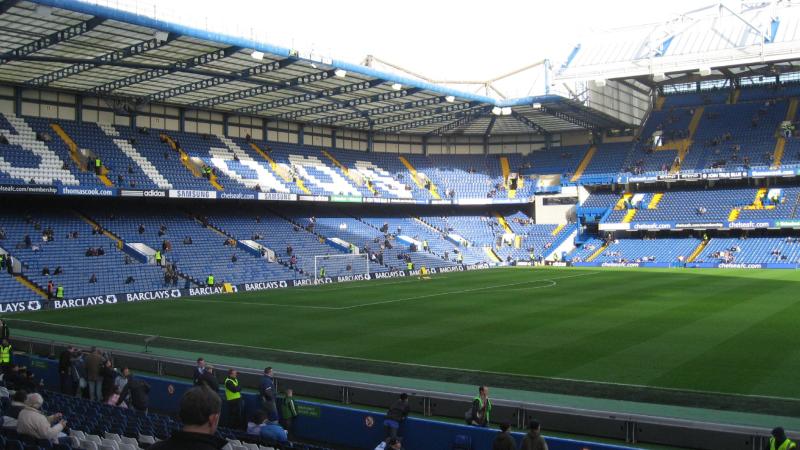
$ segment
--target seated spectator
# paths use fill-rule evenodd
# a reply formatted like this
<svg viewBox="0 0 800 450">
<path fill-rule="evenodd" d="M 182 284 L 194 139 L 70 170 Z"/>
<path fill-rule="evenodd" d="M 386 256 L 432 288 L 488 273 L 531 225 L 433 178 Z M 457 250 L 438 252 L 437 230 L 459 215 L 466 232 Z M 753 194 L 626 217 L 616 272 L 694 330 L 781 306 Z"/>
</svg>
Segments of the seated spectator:
<svg viewBox="0 0 800 450">
<path fill-rule="evenodd" d="M 61 266 L 57 266 L 54 272 L 53 271 L 53 275 L 59 275 L 63 273 Z"/>
<path fill-rule="evenodd" d="M 43 277 L 44 276 L 48 276 L 50 275 L 50 271 L 48 267 L 46 266 L 44 266 L 41 273 Z"/>
<path fill-rule="evenodd" d="M 233 254 L 231 258 L 231 262 L 234 263 L 236 263 L 238 260 L 238 258 L 236 254 Z"/>
<path fill-rule="evenodd" d="M 16 429 L 19 414 L 25 407 L 25 401 L 29 392 L 22 389 L 18 389 L 11 398 L 11 404 L 4 412 L 2 418 L 2 427 L 7 428 Z"/>
<path fill-rule="evenodd" d="M 270 422 L 266 414 L 262 411 L 258 411 L 255 415 L 253 421 L 248 423 L 247 428 L 247 433 L 253 435 L 257 435 L 263 440 L 268 443 L 288 443 L 288 433 L 276 422 Z"/>
<path fill-rule="evenodd" d="M 131 284 L 135 282 L 135 280 L 133 276 L 128 276 L 125 281 L 125 284 Z"/>
<path fill-rule="evenodd" d="M 92 273 L 92 274 L 89 279 L 89 283 L 92 284 L 96 283 L 97 281 L 97 277 L 95 273 Z"/>
<path fill-rule="evenodd" d="M 190 236 L 186 236 L 183 241 L 184 246 L 185 245 L 189 245 L 193 244 L 193 241 L 191 237 Z"/>
<path fill-rule="evenodd" d="M 221 413 L 221 400 L 218 393 L 212 391 L 204 386 L 197 386 L 188 390 L 181 398 L 179 416 L 183 426 L 181 431 L 173 432 L 170 438 L 159 442 L 149 447 L 150 450 L 167 450 L 190 449 L 204 450 L 209 449 L 220 449 L 228 443 L 225 439 L 215 436 Z"/>
<path fill-rule="evenodd" d="M 140 224 L 138 228 L 138 232 L 139 234 L 143 234 L 145 232 L 145 228 L 143 224 Z"/>
<path fill-rule="evenodd" d="M 47 440 L 55 444 L 59 442 L 59 438 L 65 438 L 65 443 L 67 443 L 66 436 L 62 431 L 66 425 L 66 421 L 62 419 L 62 413 L 57 413 L 50 416 L 45 416 L 41 409 L 43 403 L 43 399 L 41 395 L 37 393 L 33 393 L 28 395 L 25 401 L 25 408 L 19 412 L 17 427 L 17 433 L 38 439 Z"/>
</svg>

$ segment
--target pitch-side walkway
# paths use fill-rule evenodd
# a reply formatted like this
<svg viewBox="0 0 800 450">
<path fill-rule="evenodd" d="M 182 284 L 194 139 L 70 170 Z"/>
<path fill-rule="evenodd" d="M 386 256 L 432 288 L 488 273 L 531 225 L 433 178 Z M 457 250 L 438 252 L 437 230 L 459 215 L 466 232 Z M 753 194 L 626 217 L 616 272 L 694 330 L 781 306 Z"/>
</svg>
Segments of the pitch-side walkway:
<svg viewBox="0 0 800 450">
<path fill-rule="evenodd" d="M 779 425 L 791 430 L 800 430 L 800 418 L 698 408 L 593 398 L 492 387 L 492 398 L 534 403 L 624 414 L 635 414 L 723 424 L 770 428 Z M 149 346 L 150 355 L 184 359 L 190 362 L 201 356 L 218 367 L 231 367 L 261 370 L 266 366 L 273 366 L 278 374 L 287 373 L 337 380 L 376 384 L 395 387 L 412 391 L 432 391 L 464 395 L 474 395 L 476 387 L 471 385 L 411 378 L 382 375 L 280 363 L 275 361 L 257 360 L 220 355 L 205 354 L 160 348 L 156 346 Z M 109 341 L 99 343 L 97 339 L 92 339 L 17 329 L 15 335 L 50 341 L 65 342 L 84 347 L 95 345 L 105 349 L 132 352 L 144 352 L 143 343 L 126 344 Z"/>
</svg>

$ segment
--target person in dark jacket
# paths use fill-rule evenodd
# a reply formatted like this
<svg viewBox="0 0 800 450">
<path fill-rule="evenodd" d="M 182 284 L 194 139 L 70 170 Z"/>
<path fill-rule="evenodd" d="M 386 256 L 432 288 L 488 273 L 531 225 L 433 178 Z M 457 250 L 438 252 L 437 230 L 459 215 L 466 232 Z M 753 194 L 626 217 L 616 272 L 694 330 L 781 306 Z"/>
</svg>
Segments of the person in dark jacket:
<svg viewBox="0 0 800 450">
<path fill-rule="evenodd" d="M 101 391 L 102 399 L 104 400 L 108 398 L 115 390 L 115 386 L 116 378 L 118 375 L 117 371 L 113 369 L 112 361 L 108 358 L 100 369 L 99 374 L 102 379 Z"/>
<path fill-rule="evenodd" d="M 493 442 L 492 446 L 492 450 L 516 450 L 516 443 L 510 433 L 510 424 L 504 423 L 500 425 L 500 433 L 497 434 Z"/>
<path fill-rule="evenodd" d="M 521 450 L 548 450 L 548 446 L 545 440 L 541 435 L 541 426 L 539 422 L 535 420 L 530 420 L 528 428 L 528 432 L 524 437 L 519 448 Z"/>
<path fill-rule="evenodd" d="M 193 373 L 193 384 L 196 386 L 200 384 L 201 378 L 204 372 L 205 372 L 205 368 L 206 364 L 204 358 L 200 357 L 197 361 L 197 365 Z"/>
<path fill-rule="evenodd" d="M 387 438 L 397 438 L 400 425 L 407 417 L 410 411 L 410 408 L 408 400 L 408 395 L 405 393 L 401 393 L 398 400 L 394 402 L 387 412 L 384 422 L 384 430 L 385 428 Z"/>
<path fill-rule="evenodd" d="M 68 395 L 74 395 L 75 391 L 74 378 L 71 370 L 72 366 L 72 359 L 76 350 L 71 346 L 65 349 L 59 356 L 59 366 L 58 364 L 61 393 Z"/>
<path fill-rule="evenodd" d="M 211 391 L 207 386 L 197 386 L 188 390 L 181 398 L 179 416 L 183 426 L 181 431 L 173 432 L 170 438 L 159 442 L 148 448 L 151 450 L 218 450 L 224 447 L 227 443 L 225 439 L 215 436 L 220 418 L 221 400 L 218 393 Z"/>
<path fill-rule="evenodd" d="M 217 392 L 219 391 L 219 383 L 216 377 L 213 372 L 213 365 L 207 365 L 203 373 L 199 379 L 199 384 L 204 385 L 211 389 L 212 391 Z"/>
<path fill-rule="evenodd" d="M 10 330 L 8 326 L 5 321 L 1 320 L 0 321 L 0 340 L 5 339 L 9 339 L 10 337 Z"/>
<path fill-rule="evenodd" d="M 278 420 L 278 415 L 276 401 L 276 390 L 273 375 L 273 369 L 270 367 L 266 367 L 259 387 L 259 391 L 262 401 L 262 407 L 267 414 L 270 421 Z"/>
<path fill-rule="evenodd" d="M 129 379 L 120 395 L 116 406 L 120 405 L 129 394 L 132 407 L 137 410 L 147 412 L 149 404 L 149 397 L 150 385 L 143 380 L 134 377 L 133 373 L 129 371 Z"/>
</svg>

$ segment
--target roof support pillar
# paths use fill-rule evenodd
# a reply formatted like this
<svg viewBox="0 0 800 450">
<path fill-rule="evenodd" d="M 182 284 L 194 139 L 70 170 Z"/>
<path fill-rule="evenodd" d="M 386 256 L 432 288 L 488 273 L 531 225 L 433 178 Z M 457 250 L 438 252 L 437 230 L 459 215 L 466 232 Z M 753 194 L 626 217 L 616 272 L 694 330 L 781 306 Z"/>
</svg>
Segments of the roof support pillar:
<svg viewBox="0 0 800 450">
<path fill-rule="evenodd" d="M 21 116 L 22 114 L 22 110 L 21 106 L 22 100 L 22 88 L 18 87 L 14 87 L 14 111 L 16 116 Z"/>
</svg>

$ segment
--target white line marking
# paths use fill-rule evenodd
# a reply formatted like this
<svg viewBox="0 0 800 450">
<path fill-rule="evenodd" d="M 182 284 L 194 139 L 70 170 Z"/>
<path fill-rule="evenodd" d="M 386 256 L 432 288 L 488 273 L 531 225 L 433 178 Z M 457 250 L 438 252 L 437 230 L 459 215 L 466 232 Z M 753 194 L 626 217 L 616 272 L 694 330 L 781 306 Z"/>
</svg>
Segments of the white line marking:
<svg viewBox="0 0 800 450">
<path fill-rule="evenodd" d="M 615 382 L 586 380 L 570 378 L 533 375 L 518 373 L 490 371 L 475 369 L 471 369 L 394 361 L 348 356 L 336 355 L 262 347 L 174 337 L 159 335 L 158 337 L 187 342 L 270 351 L 281 353 L 312 356 L 348 360 L 369 362 L 435 369 L 451 370 L 482 374 L 514 376 L 525 378 L 533 378 L 589 384 L 665 390 L 669 391 L 721 395 L 749 398 L 787 400 L 795 401 L 799 398 L 762 395 L 742 394 L 726 392 L 697 390 L 680 388 L 674 388 L 651 385 L 631 384 Z M 118 330 L 113 330 L 73 325 L 58 324 L 47 322 L 7 317 L 6 320 L 48 325 L 58 327 L 71 328 L 115 334 L 121 334 Z M 142 337 L 152 337 L 154 334 L 148 334 L 129 332 L 122 332 L 122 334 L 131 335 Z M 600 272 L 591 272 L 587 274 L 595 274 Z M 333 369 L 345 372 L 347 370 Z M 172 350 L 165 347 L 167 351 Z"/>
</svg>

